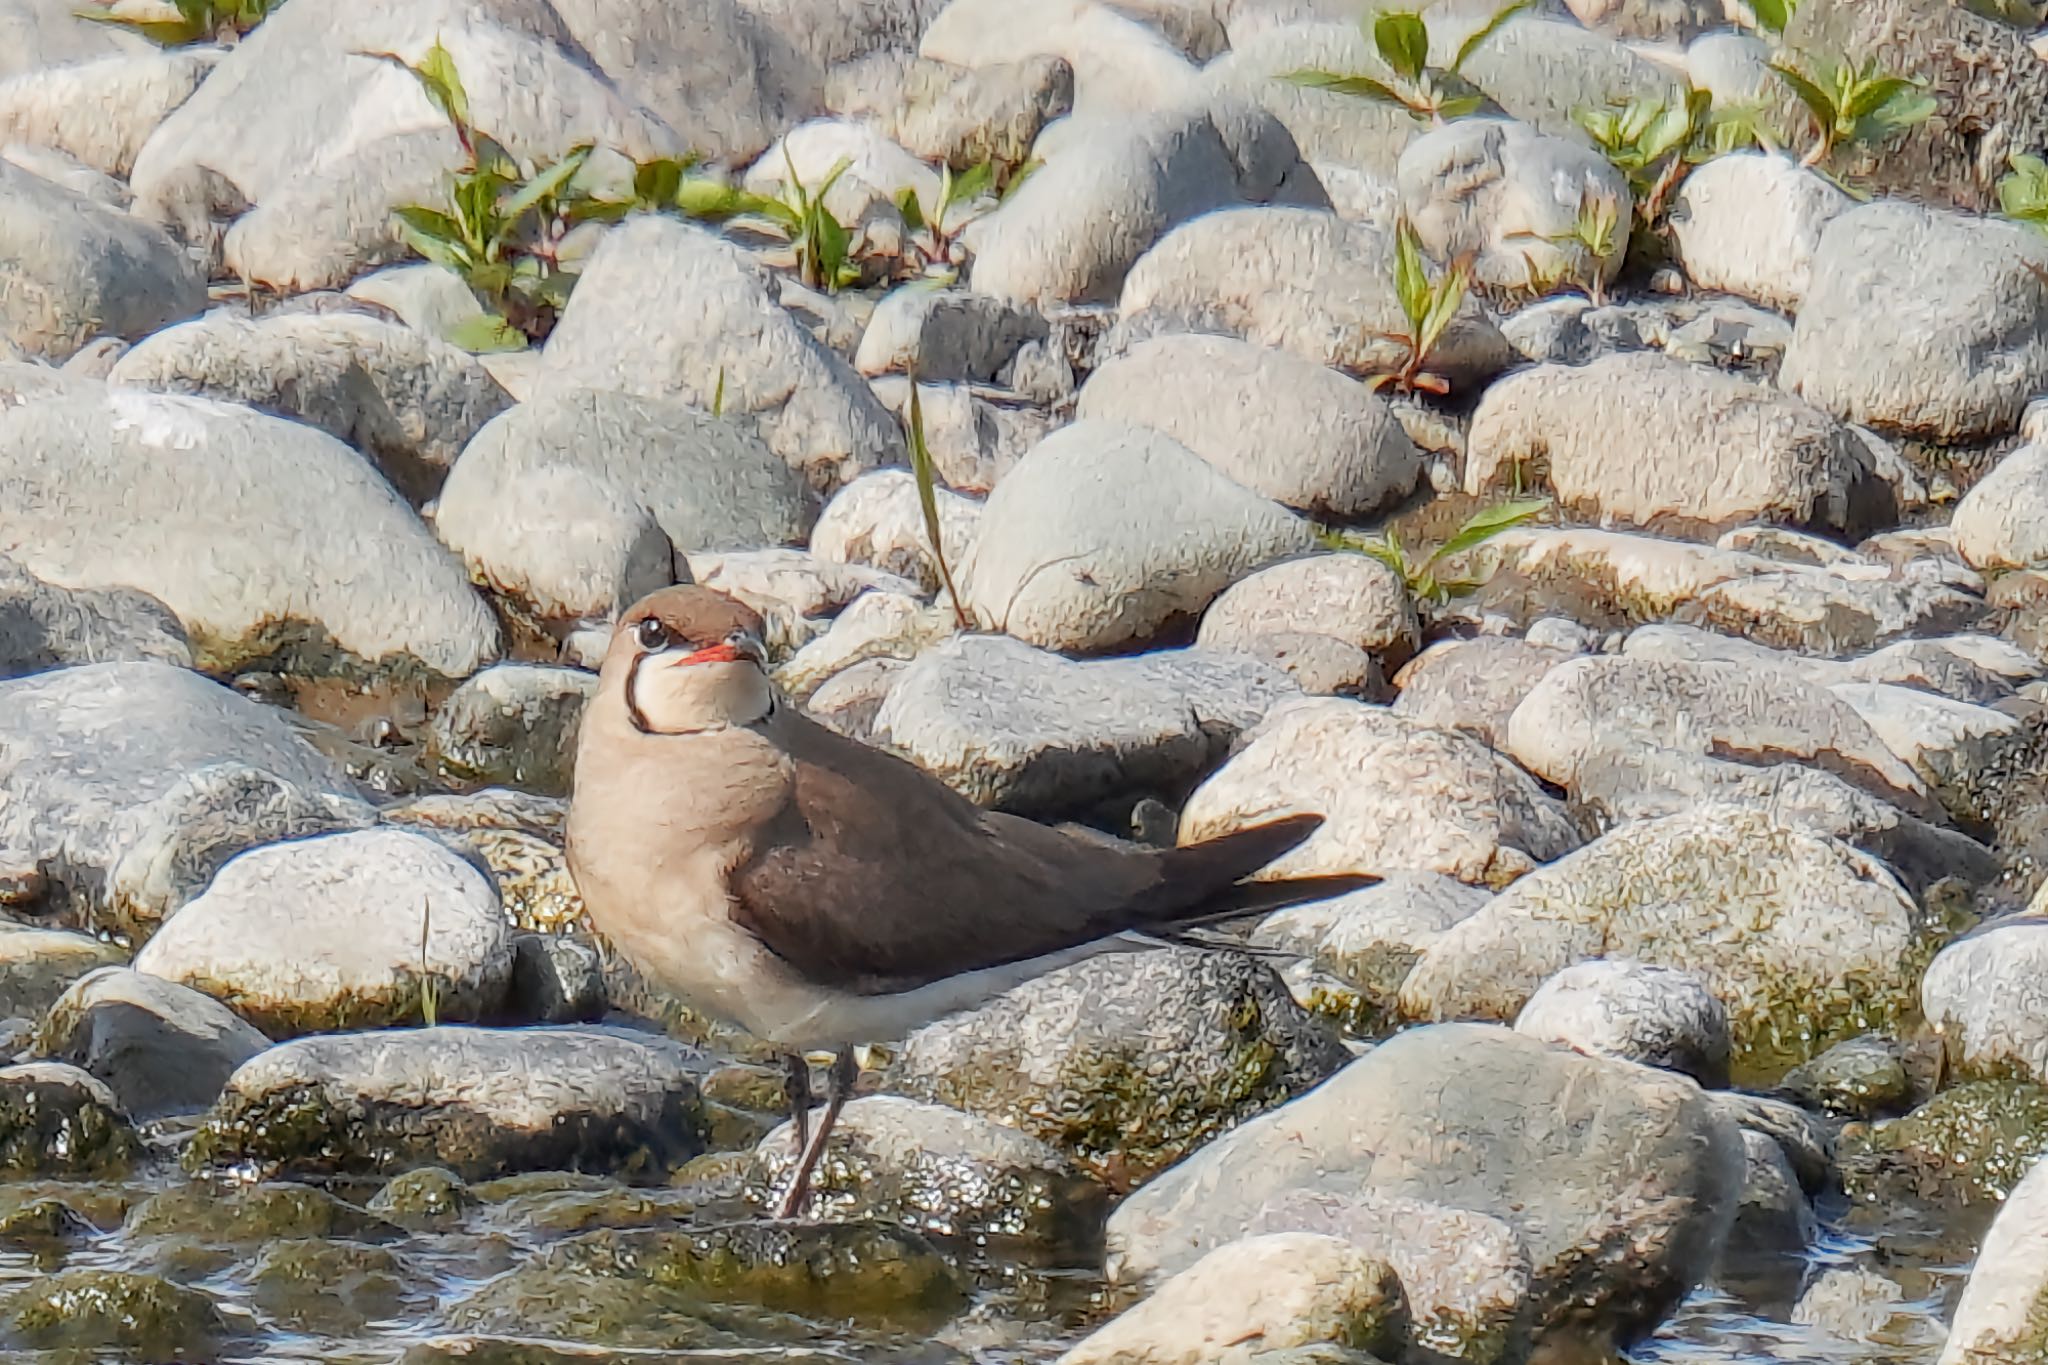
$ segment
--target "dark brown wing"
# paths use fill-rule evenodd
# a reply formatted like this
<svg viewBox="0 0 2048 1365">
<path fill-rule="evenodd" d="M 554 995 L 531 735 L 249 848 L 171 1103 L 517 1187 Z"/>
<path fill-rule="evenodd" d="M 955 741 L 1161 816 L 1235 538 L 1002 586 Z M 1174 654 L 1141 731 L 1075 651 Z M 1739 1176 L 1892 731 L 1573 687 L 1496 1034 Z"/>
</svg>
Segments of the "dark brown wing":
<svg viewBox="0 0 2048 1365">
<path fill-rule="evenodd" d="M 797 765 L 792 800 L 768 831 L 755 857 L 731 875 L 735 920 L 804 974 L 866 992 L 902 991 L 959 973 L 1032 958 L 1136 928 L 1166 924 L 1206 910 L 1212 915 L 1237 882 L 1308 837 L 1321 819 L 1303 816 L 1185 849 L 1163 851 L 1085 841 L 1021 818 L 982 811 L 918 767 L 792 716 L 777 732 Z"/>
</svg>

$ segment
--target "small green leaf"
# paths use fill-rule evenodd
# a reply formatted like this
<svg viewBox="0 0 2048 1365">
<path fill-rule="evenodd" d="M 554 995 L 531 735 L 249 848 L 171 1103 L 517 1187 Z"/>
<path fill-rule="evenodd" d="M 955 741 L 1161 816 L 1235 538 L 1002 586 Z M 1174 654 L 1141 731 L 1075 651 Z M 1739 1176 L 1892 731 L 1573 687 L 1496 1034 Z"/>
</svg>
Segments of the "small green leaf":
<svg viewBox="0 0 2048 1365">
<path fill-rule="evenodd" d="M 1750 9 L 1760 28 L 1772 34 L 1783 34 L 1789 22 L 1794 8 L 1792 0 L 1748 0 Z"/>
<path fill-rule="evenodd" d="M 466 130 L 471 127 L 469 102 L 453 57 L 437 37 L 419 64 L 409 68 L 431 101 L 457 128 Z"/>
<path fill-rule="evenodd" d="M 914 232 L 923 230 L 927 223 L 914 188 L 906 186 L 898 191 L 894 201 L 907 229 Z"/>
<path fill-rule="evenodd" d="M 999 204 L 1006 204 L 1031 177 L 1044 166 L 1043 160 L 1036 158 L 1029 158 L 1013 170 L 999 197 Z"/>
<path fill-rule="evenodd" d="M 1422 261 L 1419 239 L 1411 223 L 1404 217 L 1397 225 L 1395 249 L 1395 281 L 1398 301 L 1410 328 L 1410 335 L 1419 341 L 1421 329 L 1432 302 L 1430 283 Z"/>
<path fill-rule="evenodd" d="M 1458 73 L 1479 48 L 1514 16 L 1531 7 L 1535 0 L 1515 0 L 1498 11 L 1484 24 L 1461 44 L 1448 70 L 1452 74 Z"/>
<path fill-rule="evenodd" d="M 1539 515 L 1550 507 L 1550 499 L 1517 500 L 1482 509 L 1474 514 L 1431 555 L 1432 562 L 1446 561 L 1470 550 Z"/>
<path fill-rule="evenodd" d="M 1418 13 L 1389 10 L 1374 18 L 1372 34 L 1374 44 L 1382 60 L 1398 75 L 1411 82 L 1420 77 L 1427 63 L 1429 43 L 1427 29 Z"/>
<path fill-rule="evenodd" d="M 1478 111 L 1485 103 L 1485 96 L 1476 94 L 1441 99 L 1434 108 L 1438 116 L 1447 121 L 1467 116 Z"/>
<path fill-rule="evenodd" d="M 1305 88 L 1329 90 L 1334 93 L 1406 107 L 1407 101 L 1390 87 L 1381 82 L 1366 77 L 1310 70 L 1287 73 L 1279 78 L 1289 83 Z"/>
<path fill-rule="evenodd" d="M 985 159 L 974 166 L 952 178 L 947 186 L 942 207 L 942 215 L 958 205 L 971 203 L 990 191 L 995 179 L 995 166 L 991 160 Z"/>
<path fill-rule="evenodd" d="M 558 194 L 582 167 L 592 152 L 592 145 L 586 143 L 572 148 L 562 160 L 543 170 L 503 202 L 499 210 L 510 226 L 547 199 Z"/>
<path fill-rule="evenodd" d="M 1837 112 L 1834 100 L 1811 79 L 1796 68 L 1784 62 L 1774 61 L 1768 65 L 1792 88 L 1794 93 L 1806 107 L 1825 137 L 1830 134 L 1836 123 Z"/>
<path fill-rule="evenodd" d="M 1898 75 L 1860 81 L 1851 86 L 1848 96 L 1842 103 L 1841 113 L 1846 119 L 1855 120 L 1871 115 L 1900 95 L 1918 88 L 1918 82 Z"/>
<path fill-rule="evenodd" d="M 450 326 L 444 336 L 449 343 L 473 354 L 505 353 L 526 350 L 531 339 L 501 316 L 485 313 L 464 319 Z"/>
<path fill-rule="evenodd" d="M 658 158 L 649 162 L 636 164 L 633 183 L 635 200 L 642 206 L 658 209 L 670 205 L 678 193 L 688 162 L 671 158 Z"/>
<path fill-rule="evenodd" d="M 1418 332 L 1415 337 L 1417 355 L 1424 357 L 1433 351 L 1462 305 L 1469 281 L 1468 269 L 1462 264 L 1453 267 L 1433 289 Z"/>
<path fill-rule="evenodd" d="M 711 407 L 711 414 L 715 417 L 722 417 L 725 399 L 726 372 L 722 364 L 717 371 Z"/>
<path fill-rule="evenodd" d="M 1897 97 L 1875 110 L 1869 117 L 1872 136 L 1887 136 L 1906 130 L 1930 118 L 1938 109 L 1938 101 L 1930 95 L 1914 94 Z"/>
</svg>

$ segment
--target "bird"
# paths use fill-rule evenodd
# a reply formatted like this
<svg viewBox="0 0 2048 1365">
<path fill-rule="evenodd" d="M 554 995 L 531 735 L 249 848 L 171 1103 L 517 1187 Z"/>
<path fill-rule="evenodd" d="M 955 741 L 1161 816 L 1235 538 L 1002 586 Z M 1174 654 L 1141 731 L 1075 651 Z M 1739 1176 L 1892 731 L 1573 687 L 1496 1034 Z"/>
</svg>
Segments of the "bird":
<svg viewBox="0 0 2048 1365">
<path fill-rule="evenodd" d="M 857 1081 L 856 1046 L 896 1040 L 1062 966 L 1099 954 L 1187 941 L 1190 930 L 1258 911 L 1336 895 L 1376 880 L 1364 875 L 1246 880 L 1315 832 L 1320 814 L 1289 815 L 1176 849 L 1081 836 L 1016 815 L 981 808 L 912 762 L 829 729 L 783 697 L 769 674 L 761 617 L 736 599 L 693 584 L 656 590 L 620 614 L 578 733 L 566 834 L 567 862 L 593 928 L 655 985 L 773 1045 L 783 1056 L 797 1162 L 772 1216 L 799 1217 L 824 1146 Z M 812 1128 L 809 1052 L 832 1052 L 823 1119 Z"/>
</svg>

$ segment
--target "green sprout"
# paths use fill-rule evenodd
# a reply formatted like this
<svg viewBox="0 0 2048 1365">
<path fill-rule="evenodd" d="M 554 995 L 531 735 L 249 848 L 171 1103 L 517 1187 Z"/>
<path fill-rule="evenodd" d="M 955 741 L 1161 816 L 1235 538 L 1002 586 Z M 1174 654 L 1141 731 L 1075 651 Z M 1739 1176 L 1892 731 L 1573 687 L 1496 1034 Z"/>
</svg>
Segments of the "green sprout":
<svg viewBox="0 0 2048 1365">
<path fill-rule="evenodd" d="M 2007 218 L 2027 224 L 2048 234 L 2048 162 L 2039 157 L 2026 154 L 2014 154 L 2009 157 L 2011 171 L 2000 179 L 1997 186 L 2001 213 Z"/>
<path fill-rule="evenodd" d="M 1549 509 L 1549 499 L 1508 501 L 1473 513 L 1455 533 L 1424 558 L 1413 558 L 1392 529 L 1378 536 L 1355 537 L 1340 531 L 1324 529 L 1319 536 L 1328 547 L 1361 553 L 1380 561 L 1395 573 L 1418 602 L 1438 607 L 1478 590 L 1487 578 L 1445 577 L 1441 572 L 1450 562 Z"/>
<path fill-rule="evenodd" d="M 908 442 L 913 476 L 916 484 L 926 531 L 942 582 L 952 606 L 957 626 L 963 630 L 970 629 L 971 622 L 953 580 L 944 546 L 941 521 L 937 506 L 935 465 L 928 446 L 917 377 L 914 370 L 909 374 Z"/>
<path fill-rule="evenodd" d="M 860 271 L 853 262 L 852 235 L 825 206 L 825 196 L 851 166 L 851 159 L 841 158 L 815 188 L 805 186 L 798 176 L 785 142 L 783 153 L 787 175 L 781 198 L 753 193 L 708 176 L 684 176 L 673 199 L 676 207 L 687 216 L 710 221 L 750 220 L 784 237 L 794 249 L 799 275 L 805 285 L 834 292 L 861 280 Z"/>
<path fill-rule="evenodd" d="M 1280 78 L 1300 87 L 1328 90 L 1403 108 L 1420 121 L 1438 124 L 1475 112 L 1485 104 L 1485 96 L 1460 73 L 1465 63 L 1507 20 L 1528 7 L 1534 0 L 1516 0 L 1499 10 L 1462 43 L 1447 68 L 1428 64 L 1429 34 L 1421 14 L 1408 11 L 1367 12 L 1360 20 L 1361 29 L 1395 79 L 1390 84 L 1367 76 L 1310 69 L 1287 73 Z"/>
<path fill-rule="evenodd" d="M 919 248 L 928 263 L 943 266 L 949 262 L 951 248 L 960 226 L 952 217 L 954 208 L 971 203 L 992 190 L 996 177 L 996 168 L 992 160 L 984 160 L 956 177 L 950 165 L 943 166 L 937 201 L 928 213 L 913 188 L 906 187 L 899 192 L 895 202 L 908 231 L 924 234 Z"/>
<path fill-rule="evenodd" d="M 1783 35 L 1796 8 L 1796 0 L 1748 0 L 1750 11 L 1758 27 L 1774 35 Z"/>
<path fill-rule="evenodd" d="M 419 959 L 420 1007 L 424 1026 L 431 1028 L 438 1025 L 438 1008 L 439 982 L 429 970 L 429 939 L 431 920 L 430 898 L 423 898 Z"/>
<path fill-rule="evenodd" d="M 1816 142 L 1801 161 L 1805 167 L 1820 167 L 1838 146 L 1855 143 L 1878 142 L 1902 132 L 1929 118 L 1938 103 L 1924 92 L 1924 81 L 1883 72 L 1873 61 L 1857 67 L 1845 62 L 1821 62 L 1811 76 L 1786 61 L 1773 61 L 1770 67 L 1784 79 L 1808 111 L 1816 130 Z"/>
<path fill-rule="evenodd" d="M 137 17 L 116 13 L 110 3 L 74 10 L 75 16 L 89 21 L 126 28 L 166 48 L 207 41 L 232 44 L 259 25 L 282 0 L 171 0 L 178 17 L 174 20 Z"/>
<path fill-rule="evenodd" d="M 1448 380 L 1425 369 L 1463 302 L 1470 280 L 1469 262 L 1461 259 L 1434 281 L 1429 276 L 1415 229 L 1405 216 L 1397 224 L 1393 268 L 1396 295 L 1408 327 L 1405 332 L 1380 334 L 1403 345 L 1407 354 L 1397 370 L 1372 377 L 1374 389 L 1390 383 L 1405 391 L 1422 390 L 1443 395 L 1449 391 Z"/>
</svg>

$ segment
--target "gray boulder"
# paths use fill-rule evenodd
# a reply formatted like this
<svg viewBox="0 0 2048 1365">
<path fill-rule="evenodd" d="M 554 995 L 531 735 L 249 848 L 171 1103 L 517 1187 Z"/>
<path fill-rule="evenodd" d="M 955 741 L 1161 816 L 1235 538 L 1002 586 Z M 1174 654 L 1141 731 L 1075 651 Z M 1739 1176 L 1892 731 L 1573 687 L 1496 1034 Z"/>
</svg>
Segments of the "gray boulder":
<svg viewBox="0 0 2048 1365">
<path fill-rule="evenodd" d="M 298 1039 L 263 1052 L 237 1070 L 185 1155 L 189 1168 L 233 1167 L 276 1175 L 392 1174 L 422 1166 L 440 1166 L 470 1181 L 530 1170 L 596 1171 L 641 1183 L 657 1182 L 703 1147 L 703 1118 L 694 1052 L 657 1035 L 621 1029 L 586 1027 L 501 1030 L 455 1027 L 326 1035 Z"/>
<path fill-rule="evenodd" d="M 462 448 L 485 422 L 511 406 L 512 400 L 473 355 L 399 324 L 348 312 L 290 313 L 253 320 L 218 310 L 204 318 L 154 333 L 126 352 L 107 375 L 111 384 L 160 392 L 188 394 L 257 408 L 313 425 L 374 458 L 393 483 L 417 503 L 433 497 Z"/>
<path fill-rule="evenodd" d="M 1177 948 L 1100 957 L 1048 974 L 973 1011 L 928 1025 L 907 1039 L 891 1073 L 891 1085 L 915 1096 L 983 1115 L 1047 1142 L 1113 1188 L 1128 1189 L 1181 1160 L 1215 1135 L 1311 1087 L 1340 1067 L 1347 1054 L 1331 1029 L 1299 1008 L 1267 965 L 1240 954 Z"/>
<path fill-rule="evenodd" d="M 545 349 L 546 384 L 623 392 L 643 397 L 678 400 L 708 411 L 723 379 L 723 414 L 754 417 L 769 448 L 825 493 L 870 469 L 902 462 L 902 431 L 847 362 L 830 352 L 778 303 L 768 271 L 745 252 L 704 229 L 661 214 L 634 217 L 608 233 L 591 258 Z"/>
<path fill-rule="evenodd" d="M 1912 637 L 1949 634 L 1968 629 L 1988 615 L 1983 598 L 1934 578 L 1913 575 L 1879 579 L 1820 570 L 1791 570 L 1724 579 L 1704 589 L 1674 615 L 1677 620 L 1744 637 L 1778 649 L 1833 656 L 1857 653 Z"/>
<path fill-rule="evenodd" d="M 1735 1129 L 1689 1080 L 1549 1047 L 1503 1029 L 1448 1024 L 1405 1033 L 1368 1053 L 1311 1093 L 1235 1129 L 1126 1199 L 1110 1221 L 1111 1275 L 1120 1282 L 1173 1274 L 1260 1222 L 1262 1209 L 1299 1194 L 1402 1196 L 1498 1217 L 1519 1236 L 1531 1270 L 1529 1302 L 1507 1356 L 1541 1345 L 1617 1343 L 1647 1330 L 1711 1270 L 1741 1192 L 1744 1151 Z"/>
<path fill-rule="evenodd" d="M 1043 125 L 1072 111 L 1073 71 L 1063 59 L 1039 54 L 985 67 L 966 68 L 886 49 L 828 71 L 824 94 L 825 106 L 843 114 L 870 116 L 896 142 L 922 159 L 967 168 L 989 159 L 1001 164 L 1022 165 Z"/>
<path fill-rule="evenodd" d="M 844 563 L 866 565 L 907 579 L 934 593 L 943 587 L 936 557 L 927 532 L 917 481 L 909 471 L 888 469 L 861 476 L 835 494 L 813 528 L 809 547 L 814 555 Z M 962 565 L 970 553 L 978 532 L 982 503 L 937 486 L 933 492 L 940 528 L 939 535 L 949 566 Z"/>
<path fill-rule="evenodd" d="M 136 956 L 135 969 L 192 987 L 223 1001 L 274 1038 L 351 1027 L 380 1027 L 421 1017 L 430 995 L 441 1018 L 475 1019 L 495 1013 L 505 997 L 513 968 L 509 928 L 490 879 L 444 844 L 409 830 L 371 829 L 252 849 L 223 865 L 208 888 L 165 923 Z"/>
<path fill-rule="evenodd" d="M 75 15 L 74 7 L 61 0 L 9 0 L 7 12 L 11 42 L 0 54 L 0 77 L 11 77 L 49 67 L 60 67 L 111 54 L 137 54 L 152 50 L 146 39 L 113 26 L 90 22 Z"/>
<path fill-rule="evenodd" d="M 1283 9 L 1278 19 L 1251 32 L 1243 20 L 1257 11 L 1253 6 L 1241 5 L 1229 50 L 1208 63 L 1201 72 L 1202 87 L 1216 96 L 1254 101 L 1279 120 L 1327 185 L 1334 167 L 1383 178 L 1390 190 L 1398 155 L 1419 130 L 1405 110 L 1331 90 L 1305 88 L 1280 78 L 1293 71 L 1311 69 L 1361 73 L 1384 81 L 1386 69 L 1349 6 L 1335 13 L 1313 14 Z"/>
<path fill-rule="evenodd" d="M 2048 1079 L 2048 1010 L 2044 1010 L 2039 985 L 2041 966 L 2048 958 L 2048 918 L 2041 917 L 2039 896 L 2026 914 L 1993 921 L 1943 949 L 1928 966 L 1920 986 L 1920 1002 L 1927 1021 L 1942 1039 L 1958 1075 L 1981 1077 L 2015 1077 L 2040 1083 Z"/>
<path fill-rule="evenodd" d="M 1508 21 L 1474 51 L 1460 71 L 1508 114 L 1549 135 L 1575 139 L 1582 135 L 1575 111 L 1638 99 L 1677 104 L 1687 89 L 1683 75 L 1638 53 L 1632 46 L 1581 25 L 1570 17 L 1521 14 Z M 1437 60 L 1448 61 L 1461 39 L 1447 25 L 1442 36 L 1431 34 Z M 1495 11 L 1483 3 L 1466 10 L 1466 23 L 1474 29 Z"/>
<path fill-rule="evenodd" d="M 138 590 L 120 587 L 78 590 L 44 582 L 5 557 L 0 557 L 0 680 L 65 666 L 121 660 L 148 661 L 189 667 L 192 661 L 185 631 L 173 613 L 158 600 Z"/>
<path fill-rule="evenodd" d="M 1380 561 L 1360 554 L 1316 554 L 1275 564 L 1244 577 L 1220 594 L 1203 614 L 1196 641 L 1204 647 L 1254 652 L 1253 643 L 1259 636 L 1313 634 L 1331 637 L 1381 658 L 1391 668 L 1413 651 L 1421 635 L 1415 607 L 1402 580 Z"/>
<path fill-rule="evenodd" d="M 427 756 L 449 775 L 465 782 L 518 787 L 545 795 L 566 796 L 570 788 L 577 737 L 584 708 L 597 691 L 597 675 L 578 669 L 511 663 L 495 665 L 466 680 L 436 711 L 427 736 Z"/>
<path fill-rule="evenodd" d="M 1710 804 L 1681 815 L 1623 826 L 1548 866 L 1529 874 L 1429 945 L 1401 988 L 1400 1005 L 1409 1018 L 1513 1018 L 1547 978 L 1567 966 L 1599 956 L 1625 956 L 1648 964 L 1681 968 L 1699 977 L 1727 1009 L 1736 1067 L 1767 1071 L 1798 1064 L 1839 1038 L 1890 1025 L 1914 1009 L 1917 983 L 1914 903 L 1891 873 L 1867 855 L 1760 810 Z"/>
<path fill-rule="evenodd" d="M 992 381 L 1025 342 L 1045 338 L 1048 328 L 1043 316 L 1000 299 L 966 290 L 940 289 L 916 282 L 893 290 L 879 301 L 863 333 L 853 361 L 859 373 L 869 376 L 903 372 L 923 382 Z"/>
<path fill-rule="evenodd" d="M 197 1113 L 211 1107 L 236 1068 L 271 1045 L 267 1037 L 212 998 L 158 977 L 120 967 L 108 967 L 79 979 L 54 1003 L 37 1034 L 35 1049 L 42 1055 L 77 1066 L 105 1083 L 125 1112 L 140 1121 Z"/>
<path fill-rule="evenodd" d="M 1100 651 L 1152 637 L 1177 618 L 1194 615 L 1239 577 L 1261 565 L 1312 546 L 1311 528 L 1288 511 L 1236 484 L 1177 442 L 1149 429 L 1108 422 L 1076 422 L 1044 439 L 989 496 L 973 550 L 958 570 L 969 609 L 984 625 L 1045 648 L 1080 652 Z"/>
<path fill-rule="evenodd" d="M 136 218 L 57 185 L 0 160 L 0 307 L 0 340 L 57 364 L 102 334 L 134 339 L 203 310 L 206 302 L 206 272 L 161 231 Z"/>
<path fill-rule="evenodd" d="M 202 667 L 225 672 L 262 660 L 273 668 L 318 673 L 410 665 L 451 677 L 465 676 L 495 655 L 499 628 L 457 561 L 438 545 L 404 500 L 365 458 L 330 436 L 297 423 L 204 399 L 92 385 L 0 410 L 0 540 L 13 544 L 20 565 L 40 577 L 76 586 L 128 586 L 151 593 L 178 614 Z"/>
<path fill-rule="evenodd" d="M 1421 456 L 1383 399 L 1348 377 L 1289 353 L 1226 336 L 1164 336 L 1139 344 L 1096 370 L 1081 390 L 1075 416 L 1149 427 L 1171 436 L 1238 483 L 1297 510 L 1345 518 L 1362 517 L 1408 495 L 1420 474 Z"/>
<path fill-rule="evenodd" d="M 1669 216 L 1678 262 L 1696 287 L 1736 294 L 1776 308 L 1797 312 L 1807 291 L 1822 234 L 1828 223 L 1854 203 L 1839 187 L 1787 156 L 1758 151 L 1718 156 L 1688 172 L 1673 195 Z"/>
<path fill-rule="evenodd" d="M 2037 1163 L 2009 1193 L 1978 1250 L 1977 1260 L 1952 1315 L 1950 1332 L 1936 1365 L 1973 1365 L 1977 1362 L 2020 1361 L 2048 1352 L 2048 1332 L 2041 1323 L 2041 1305 L 2048 1300 L 2048 1221 L 2048 1163 Z"/>
<path fill-rule="evenodd" d="M 88 60 L 53 64 L 0 79 L 0 144 L 24 144 L 60 151 L 107 176 L 126 177 L 142 144 L 167 115 L 192 94 L 216 64 L 219 53 L 200 47 L 177 50 L 118 51 Z"/>
<path fill-rule="evenodd" d="M 2048 444 L 2030 442 L 2006 454 L 1956 505 L 1951 522 L 1957 551 L 1973 567 L 1985 570 L 2030 568 L 2048 565 L 2048 539 L 2040 529 L 2048 517 Z"/>
<path fill-rule="evenodd" d="M 1391 706 L 1393 713 L 1422 725 L 1468 733 L 1493 748 L 1507 750 L 1509 722 L 1516 708 L 1550 671 L 1574 657 L 1574 652 L 1512 637 L 1481 637 L 1436 643 L 1408 662 L 1393 679 L 1399 691 Z"/>
<path fill-rule="evenodd" d="M 1186 844 L 1270 819 L 1279 812 L 1315 811 L 1326 821 L 1308 840 L 1270 865 L 1264 874 L 1272 877 L 1421 870 L 1439 872 L 1475 884 L 1499 886 L 1579 846 L 1582 838 L 1563 807 L 1524 772 L 1470 737 L 1417 724 L 1380 707 L 1334 698 L 1294 700 L 1274 708 L 1221 768 L 1191 794 L 1181 814 L 1179 839 Z"/>
<path fill-rule="evenodd" d="M 1000 636 L 960 635 L 926 651 L 894 678 L 872 724 L 873 741 L 903 754 L 980 804 L 1031 815 L 1070 811 L 1119 794 L 1177 788 L 1203 772 L 1235 738 L 1298 689 L 1277 669 L 1239 656 L 1197 649 L 1077 663 Z"/>
<path fill-rule="evenodd" d="M 1697 976 L 1685 971 L 1627 960 L 1604 958 L 1568 966 L 1542 983 L 1514 1021 L 1515 1032 L 1594 1055 L 1657 1066 L 1689 1075 L 1706 1087 L 1726 1085 L 1731 1044 L 1726 1010 Z"/>
<path fill-rule="evenodd" d="M 2016 429 L 2024 403 L 2048 386 L 2048 242 L 2022 224 L 1948 213 L 1898 201 L 1882 200 L 1841 213 L 1823 232 L 1778 383 L 1841 418 L 1893 432 L 1951 443 L 2004 434 Z M 1914 271 L 1912 261 L 1945 261 L 1938 276 Z"/>
<path fill-rule="evenodd" d="M 230 857 L 256 844 L 367 825 L 375 815 L 356 795 L 346 775 L 305 740 L 283 712 L 246 699 L 189 670 L 149 662 L 85 665 L 0 685 L 0 871 L 35 873 L 44 883 L 40 908 L 63 919 L 142 934 L 198 891 Z"/>
<path fill-rule="evenodd" d="M 9 920 L 0 929 L 0 1019 L 38 1019 L 73 981 L 101 967 L 121 963 L 126 955 L 119 948 L 88 935 L 58 930 L 20 926 Z"/>
</svg>

